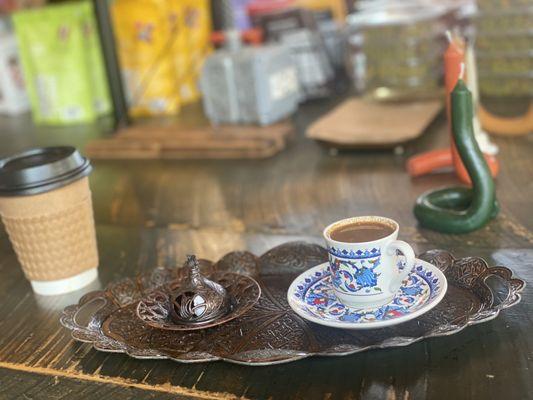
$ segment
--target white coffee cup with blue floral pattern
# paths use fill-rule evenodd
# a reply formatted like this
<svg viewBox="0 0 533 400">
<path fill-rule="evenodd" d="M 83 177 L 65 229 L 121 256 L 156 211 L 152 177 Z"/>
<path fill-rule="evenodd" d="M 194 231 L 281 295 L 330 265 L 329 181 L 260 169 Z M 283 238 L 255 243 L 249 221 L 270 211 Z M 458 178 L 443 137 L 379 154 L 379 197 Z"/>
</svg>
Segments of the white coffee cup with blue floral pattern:
<svg viewBox="0 0 533 400">
<path fill-rule="evenodd" d="M 399 229 L 398 223 L 392 219 L 376 216 L 365 216 L 344 219 L 333 223 L 324 229 L 323 234 L 326 242 L 329 255 L 329 265 L 333 290 L 340 302 L 348 306 L 358 308 L 370 308 L 382 306 L 392 300 L 411 271 L 415 262 L 415 256 L 412 247 L 404 241 L 397 240 Z M 372 241 L 352 243 L 332 240 L 331 233 L 345 226 L 354 225 L 385 225 L 392 232 L 386 236 Z"/>
</svg>

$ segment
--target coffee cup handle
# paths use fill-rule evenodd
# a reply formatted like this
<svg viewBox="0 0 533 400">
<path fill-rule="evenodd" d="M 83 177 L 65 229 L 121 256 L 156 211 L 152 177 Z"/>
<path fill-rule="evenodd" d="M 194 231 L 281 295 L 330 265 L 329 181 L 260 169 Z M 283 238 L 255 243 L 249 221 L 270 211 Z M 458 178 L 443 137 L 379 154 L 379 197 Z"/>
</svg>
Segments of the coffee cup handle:
<svg viewBox="0 0 533 400">
<path fill-rule="evenodd" d="M 400 251 L 405 257 L 406 260 L 404 269 L 400 271 L 398 264 L 396 265 L 399 271 L 398 276 L 390 283 L 389 290 L 394 293 L 398 291 L 401 286 L 402 282 L 406 279 L 413 268 L 415 263 L 415 255 L 413 250 L 411 246 L 407 243 L 403 241 L 399 240 L 395 240 L 389 244 L 386 250 L 389 255 L 395 255 L 396 251 Z"/>
</svg>

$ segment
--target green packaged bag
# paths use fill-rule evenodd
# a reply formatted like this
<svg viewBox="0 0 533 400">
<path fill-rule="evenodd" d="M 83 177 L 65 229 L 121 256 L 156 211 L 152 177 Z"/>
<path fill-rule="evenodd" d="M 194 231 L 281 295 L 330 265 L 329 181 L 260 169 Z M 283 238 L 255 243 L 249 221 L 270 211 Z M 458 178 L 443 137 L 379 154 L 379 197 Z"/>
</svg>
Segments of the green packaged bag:
<svg viewBox="0 0 533 400">
<path fill-rule="evenodd" d="M 93 102 L 95 111 L 100 115 L 109 114 L 112 108 L 107 80 L 107 76 L 104 65 L 100 40 L 98 34 L 93 9 L 93 4 L 89 1 L 83 1 L 79 6 L 82 13 L 81 17 L 82 27 L 85 39 L 86 54 L 88 58 L 87 62 L 89 67 L 90 79 L 92 83 L 93 95 Z"/>
<path fill-rule="evenodd" d="M 100 112 L 108 112 L 110 108 L 107 84 L 103 67 L 101 52 L 94 27 L 94 19 L 89 2 L 67 3 L 48 6 L 43 8 L 20 11 L 13 16 L 14 25 L 19 44 L 20 56 L 32 108 L 34 123 L 39 124 L 74 124 L 94 121 Z"/>
</svg>

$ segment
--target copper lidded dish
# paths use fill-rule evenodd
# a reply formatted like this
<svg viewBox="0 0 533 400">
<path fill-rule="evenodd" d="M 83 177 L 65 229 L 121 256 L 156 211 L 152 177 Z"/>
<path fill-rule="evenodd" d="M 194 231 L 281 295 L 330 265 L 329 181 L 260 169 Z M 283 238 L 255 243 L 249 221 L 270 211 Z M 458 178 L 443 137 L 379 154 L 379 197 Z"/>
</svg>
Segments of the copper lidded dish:
<svg viewBox="0 0 533 400">
<path fill-rule="evenodd" d="M 195 256 L 188 256 L 180 277 L 168 284 L 151 291 L 139 301 L 136 307 L 136 315 L 141 321 L 150 326 L 158 329 L 180 331 L 203 329 L 222 324 L 240 316 L 249 310 L 259 299 L 261 292 L 259 284 L 251 277 L 235 273 L 213 273 L 210 280 L 200 272 L 199 264 Z"/>
</svg>

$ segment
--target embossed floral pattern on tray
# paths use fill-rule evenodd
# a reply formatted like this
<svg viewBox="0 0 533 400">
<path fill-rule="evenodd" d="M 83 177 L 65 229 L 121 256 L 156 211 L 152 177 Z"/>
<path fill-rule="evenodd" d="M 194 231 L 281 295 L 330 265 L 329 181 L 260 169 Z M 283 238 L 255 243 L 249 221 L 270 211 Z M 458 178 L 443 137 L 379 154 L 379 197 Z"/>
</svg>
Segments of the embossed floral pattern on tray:
<svg viewBox="0 0 533 400">
<path fill-rule="evenodd" d="M 275 247 L 259 258 L 248 252 L 229 253 L 216 263 L 202 261 L 203 269 L 217 271 L 236 271 L 253 276 L 261 286 L 261 296 L 255 306 L 244 315 L 223 325 L 198 331 L 174 332 L 161 330 L 144 325 L 135 316 L 135 305 L 146 293 L 174 279 L 179 270 L 158 268 L 149 273 L 112 283 L 104 290 L 90 293 L 81 298 L 78 304 L 67 307 L 61 317 L 61 323 L 70 330 L 75 340 L 90 343 L 99 351 L 125 353 L 136 358 L 171 359 L 180 362 L 203 362 L 220 360 L 249 365 L 265 365 L 289 362 L 315 355 L 345 355 L 376 348 L 404 346 L 426 338 L 454 334 L 470 325 L 487 321 L 496 317 L 502 309 L 513 306 L 520 301 L 520 294 L 525 284 L 523 280 L 513 277 L 511 271 L 504 267 L 489 267 L 484 260 L 474 257 L 456 259 L 446 251 L 430 251 L 418 257 L 437 266 L 446 275 L 449 286 L 445 297 L 435 308 L 417 319 L 389 328 L 376 329 L 364 333 L 324 327 L 303 320 L 290 309 L 286 299 L 286 292 L 293 279 L 302 271 L 327 261 L 328 251 L 317 245 L 299 242 L 294 242 Z M 494 301 L 495 295 L 486 283 L 486 277 L 497 275 L 508 288 L 508 294 L 499 302 Z"/>
</svg>

